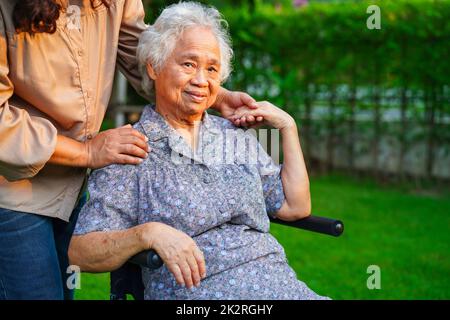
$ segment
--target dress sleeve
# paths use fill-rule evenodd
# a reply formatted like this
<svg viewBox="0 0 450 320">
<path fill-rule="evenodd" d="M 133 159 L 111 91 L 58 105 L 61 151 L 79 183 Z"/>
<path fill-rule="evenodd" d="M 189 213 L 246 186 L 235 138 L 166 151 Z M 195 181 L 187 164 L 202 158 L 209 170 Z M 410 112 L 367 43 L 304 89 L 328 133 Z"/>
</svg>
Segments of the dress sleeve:
<svg viewBox="0 0 450 320">
<path fill-rule="evenodd" d="M 131 165 L 111 165 L 107 167 L 93 171 L 88 181 L 88 185 L 89 199 L 80 212 L 75 229 L 74 234 L 79 235 L 85 234 L 96 231 L 105 231 L 122 230 L 130 228 L 138 224 L 139 208 L 139 189 L 137 175 L 135 166 Z"/>
<path fill-rule="evenodd" d="M 152 97 L 148 96 L 142 89 L 141 82 L 142 78 L 138 66 L 138 62 L 136 56 L 137 48 L 140 34 L 147 28 L 147 26 L 144 21 L 145 13 L 142 1 L 134 0 L 125 0 L 122 19 L 119 36 L 117 65 L 122 74 L 124 75 L 138 93 L 149 101 L 152 101 Z"/>
<path fill-rule="evenodd" d="M 257 167 L 261 180 L 264 198 L 267 212 L 271 217 L 275 217 L 285 201 L 285 197 L 283 187 L 281 175 L 282 165 L 276 164 L 270 156 L 257 141 Z"/>
<path fill-rule="evenodd" d="M 13 106 L 9 101 L 14 93 L 14 86 L 9 77 L 8 48 L 8 39 L 4 24 L 3 14 L 0 10 L 0 151 L 0 175 L 4 177 L 9 181 L 13 181 L 32 177 L 38 173 L 44 166 L 54 152 L 56 146 L 57 136 L 57 130 L 49 120 L 40 117 L 32 116 L 26 111 L 20 108 Z"/>
</svg>

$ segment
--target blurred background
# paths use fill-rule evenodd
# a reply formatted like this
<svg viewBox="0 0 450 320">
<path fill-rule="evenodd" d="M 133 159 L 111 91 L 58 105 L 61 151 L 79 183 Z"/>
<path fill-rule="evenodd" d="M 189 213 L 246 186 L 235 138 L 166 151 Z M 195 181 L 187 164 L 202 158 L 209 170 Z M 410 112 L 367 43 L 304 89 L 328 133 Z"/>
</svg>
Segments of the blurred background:
<svg viewBox="0 0 450 320">
<path fill-rule="evenodd" d="M 313 214 L 341 219 L 345 224 L 345 232 L 339 239 L 273 225 L 271 231 L 284 247 L 290 263 L 299 277 L 318 293 L 336 299 L 450 299 L 450 0 L 382 0 L 378 1 L 296 0 L 198 1 L 216 6 L 228 21 L 234 48 L 234 72 L 225 87 L 232 90 L 246 91 L 258 100 L 268 100 L 289 112 L 297 121 L 303 149 L 310 175 Z M 113 97 L 103 129 L 137 121 L 146 101 L 139 97 L 118 72 Z M 77 299 L 107 299 L 109 290 L 108 275 L 83 274 Z M 179 1 L 144 0 L 147 23 L 152 23 L 164 7 Z M 370 265 L 379 266 L 381 274 L 381 289 L 369 289 L 366 283 L 371 274 L 367 270 Z M 366 11 L 371 4 L 380 8 L 380 29 L 369 29 L 366 22 L 373 13 Z"/>
</svg>

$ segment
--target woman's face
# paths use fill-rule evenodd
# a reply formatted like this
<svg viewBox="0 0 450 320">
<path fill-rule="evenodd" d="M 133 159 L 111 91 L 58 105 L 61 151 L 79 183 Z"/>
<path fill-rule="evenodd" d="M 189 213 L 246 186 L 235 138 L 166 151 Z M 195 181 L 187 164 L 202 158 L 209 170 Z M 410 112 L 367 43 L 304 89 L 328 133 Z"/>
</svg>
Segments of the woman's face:
<svg viewBox="0 0 450 320">
<path fill-rule="evenodd" d="M 161 107 L 177 108 L 177 112 L 187 115 L 194 115 L 201 114 L 215 102 L 220 85 L 220 74 L 221 70 L 220 61 L 220 50 L 218 41 L 211 31 L 205 28 L 199 27 L 195 27 L 185 30 L 172 53 L 169 57 L 159 73 L 155 73 L 151 66 L 148 66 L 149 75 L 155 82 L 156 103 Z"/>
</svg>

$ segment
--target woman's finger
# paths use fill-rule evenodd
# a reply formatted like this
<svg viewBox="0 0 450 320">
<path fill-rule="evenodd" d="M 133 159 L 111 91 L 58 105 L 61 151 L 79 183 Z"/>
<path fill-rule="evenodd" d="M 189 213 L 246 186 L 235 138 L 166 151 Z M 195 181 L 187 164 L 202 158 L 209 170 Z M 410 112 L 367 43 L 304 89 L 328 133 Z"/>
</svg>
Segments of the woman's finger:
<svg viewBox="0 0 450 320">
<path fill-rule="evenodd" d="M 203 254 L 197 247 L 194 251 L 194 256 L 196 260 L 198 267 L 200 276 L 203 280 L 206 276 L 206 270 L 205 259 Z"/>
<path fill-rule="evenodd" d="M 257 116 L 259 117 L 256 117 L 256 121 L 259 122 L 261 122 L 265 119 L 261 116 Z"/>
<path fill-rule="evenodd" d="M 193 286 L 194 284 L 197 288 L 200 284 L 200 280 L 201 280 L 199 268 L 197 262 L 194 255 L 192 255 L 187 257 L 187 262 L 191 270 L 191 275 Z"/>
<path fill-rule="evenodd" d="M 191 269 L 188 263 L 187 264 L 186 260 L 179 262 L 178 264 L 181 270 L 185 284 L 187 288 L 191 288 L 193 285 L 191 270 Z"/>
<path fill-rule="evenodd" d="M 167 265 L 167 267 L 172 274 L 174 275 L 175 279 L 179 285 L 184 286 L 185 284 L 184 279 L 180 268 L 177 263 L 176 265 L 175 263 L 173 264 Z"/>
</svg>

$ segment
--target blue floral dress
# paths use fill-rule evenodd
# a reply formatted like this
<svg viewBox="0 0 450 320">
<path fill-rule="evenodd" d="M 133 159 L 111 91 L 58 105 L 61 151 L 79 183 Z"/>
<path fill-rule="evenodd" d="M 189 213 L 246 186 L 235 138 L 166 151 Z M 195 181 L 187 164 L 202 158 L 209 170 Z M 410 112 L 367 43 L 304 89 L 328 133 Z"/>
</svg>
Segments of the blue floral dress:
<svg viewBox="0 0 450 320">
<path fill-rule="evenodd" d="M 205 257 L 207 275 L 198 288 L 188 289 L 177 284 L 173 276 L 165 266 L 153 271 L 142 268 L 146 299 L 324 299 L 298 280 L 295 273 L 288 264 L 283 248 L 269 232 L 270 224 L 268 214 L 274 216 L 285 200 L 280 174 L 281 168 L 276 165 L 250 132 L 236 128 L 228 120 L 204 113 L 200 129 L 200 141 L 195 152 L 184 140 L 155 110 L 155 106 L 146 106 L 140 120 L 134 127 L 147 136 L 152 150 L 146 160 L 141 165 L 113 165 L 94 171 L 90 177 L 88 184 L 90 199 L 81 211 L 75 231 L 77 235 L 98 231 L 108 231 L 125 229 L 148 222 L 161 222 L 180 230 L 192 237 Z"/>
</svg>

